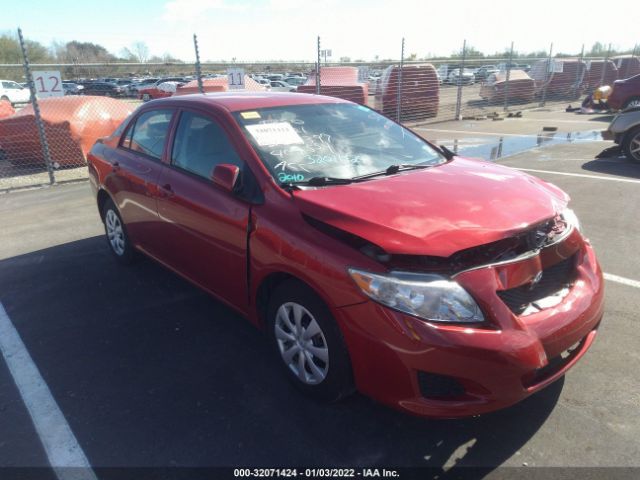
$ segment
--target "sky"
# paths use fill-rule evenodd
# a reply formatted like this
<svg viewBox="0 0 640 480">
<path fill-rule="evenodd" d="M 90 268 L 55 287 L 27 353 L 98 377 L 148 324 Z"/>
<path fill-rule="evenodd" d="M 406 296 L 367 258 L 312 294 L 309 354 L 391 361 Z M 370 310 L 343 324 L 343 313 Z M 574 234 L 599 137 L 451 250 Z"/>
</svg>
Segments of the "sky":
<svg viewBox="0 0 640 480">
<path fill-rule="evenodd" d="M 321 36 L 322 48 L 331 49 L 334 61 L 342 57 L 368 60 L 400 57 L 401 39 L 405 37 L 405 55 L 416 53 L 419 57 L 448 55 L 461 49 L 463 39 L 479 50 L 489 53 L 506 50 L 514 40 L 515 50 L 525 52 L 547 50 L 553 41 L 555 52 L 576 53 L 585 44 L 588 50 L 595 41 L 630 50 L 640 41 L 638 33 L 639 14 L 620 14 L 616 12 L 637 12 L 636 0 L 619 0 L 615 2 L 615 11 L 611 16 L 600 0 L 512 0 L 508 1 L 470 0 L 441 1 L 411 0 L 136 0 L 96 2 L 73 0 L 19 0 L 3 11 L 0 21 L 0 32 L 13 31 L 20 25 L 26 37 L 48 45 L 53 41 L 88 41 L 101 44 L 115 54 L 136 41 L 146 42 L 152 55 L 168 54 L 186 61 L 194 60 L 193 33 L 198 35 L 201 59 L 230 61 L 315 60 L 316 37 Z"/>
</svg>

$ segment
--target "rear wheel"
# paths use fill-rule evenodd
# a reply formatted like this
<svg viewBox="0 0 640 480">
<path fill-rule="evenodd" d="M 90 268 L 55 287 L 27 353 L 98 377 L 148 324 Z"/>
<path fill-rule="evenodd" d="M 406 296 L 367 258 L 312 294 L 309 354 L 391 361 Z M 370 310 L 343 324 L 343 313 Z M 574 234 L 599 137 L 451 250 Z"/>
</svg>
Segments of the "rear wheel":
<svg viewBox="0 0 640 480">
<path fill-rule="evenodd" d="M 124 223 L 113 201 L 109 198 L 106 202 L 103 208 L 103 219 L 108 243 L 110 250 L 117 260 L 119 262 L 123 264 L 131 264 L 135 259 L 135 252 L 129 240 Z"/>
<path fill-rule="evenodd" d="M 269 336 L 288 378 L 303 392 L 316 399 L 329 402 L 336 401 L 352 393 L 354 389 L 351 366 L 347 349 L 341 333 L 327 306 L 310 288 L 299 282 L 291 280 L 283 283 L 273 292 L 269 303 L 267 325 Z"/>
<path fill-rule="evenodd" d="M 625 154 L 628 158 L 636 162 L 640 162 L 640 126 L 631 130 L 625 135 L 622 146 Z"/>
</svg>

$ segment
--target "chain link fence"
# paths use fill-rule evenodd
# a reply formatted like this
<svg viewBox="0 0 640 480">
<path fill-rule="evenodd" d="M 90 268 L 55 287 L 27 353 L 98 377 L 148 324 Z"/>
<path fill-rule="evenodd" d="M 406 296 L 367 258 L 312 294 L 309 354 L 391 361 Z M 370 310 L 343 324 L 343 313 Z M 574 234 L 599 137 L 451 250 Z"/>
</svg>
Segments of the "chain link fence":
<svg viewBox="0 0 640 480">
<path fill-rule="evenodd" d="M 636 48 L 631 55 L 590 58 L 582 54 L 572 57 L 554 55 L 552 44 L 545 56 L 528 57 L 516 56 L 513 43 L 503 58 L 481 58 L 464 42 L 456 56 L 417 61 L 414 54 L 405 59 L 405 39 L 398 43 L 398 60 L 331 62 L 331 50 L 322 48 L 321 39 L 317 38 L 313 62 L 291 62 L 213 63 L 200 61 L 201 51 L 205 58 L 213 54 L 193 36 L 195 63 L 79 63 L 30 65 L 20 31 L 24 63 L 0 65 L 0 191 L 30 186 L 64 182 L 86 178 L 86 155 L 97 139 L 111 134 L 141 103 L 158 98 L 193 93 L 212 93 L 232 90 L 310 93 L 338 97 L 370 107 L 393 119 L 411 126 L 444 121 L 493 117 L 526 109 L 545 108 L 579 102 L 602 85 L 613 85 L 614 80 L 640 75 L 640 51 Z"/>
</svg>

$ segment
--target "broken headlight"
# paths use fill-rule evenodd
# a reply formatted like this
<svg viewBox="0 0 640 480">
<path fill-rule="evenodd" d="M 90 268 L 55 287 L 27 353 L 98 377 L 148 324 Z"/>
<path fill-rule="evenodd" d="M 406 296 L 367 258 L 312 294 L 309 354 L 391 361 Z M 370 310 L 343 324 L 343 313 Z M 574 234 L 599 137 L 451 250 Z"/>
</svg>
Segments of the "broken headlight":
<svg viewBox="0 0 640 480">
<path fill-rule="evenodd" d="M 579 231 L 581 230 L 580 222 L 577 216 L 573 210 L 569 208 L 565 208 L 561 214 L 562 217 L 565 222 L 573 227 Z"/>
<path fill-rule="evenodd" d="M 439 275 L 429 274 L 396 273 L 388 274 L 377 274 L 355 269 L 349 269 L 349 273 L 362 292 L 374 300 L 393 309 L 416 316 L 422 319 L 435 322 L 475 323 L 484 321 L 484 317 L 476 302 L 465 289 L 456 282 Z"/>
</svg>

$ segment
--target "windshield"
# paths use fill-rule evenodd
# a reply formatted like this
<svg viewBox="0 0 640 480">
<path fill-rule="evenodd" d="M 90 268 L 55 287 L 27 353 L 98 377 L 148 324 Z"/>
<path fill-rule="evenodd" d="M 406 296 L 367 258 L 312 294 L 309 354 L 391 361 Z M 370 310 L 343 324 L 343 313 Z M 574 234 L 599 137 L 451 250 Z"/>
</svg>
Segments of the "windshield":
<svg viewBox="0 0 640 480">
<path fill-rule="evenodd" d="M 286 106 L 260 109 L 235 113 L 235 117 L 243 128 L 246 135 L 273 176 L 281 183 L 304 183 L 315 177 L 325 177 L 349 179 L 387 170 L 392 165 L 438 165 L 447 161 L 442 155 L 422 139 L 401 126 L 370 109 L 360 105 L 341 103 Z"/>
</svg>

